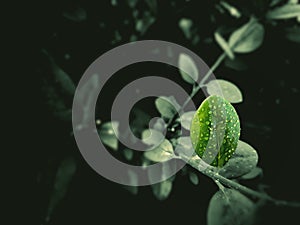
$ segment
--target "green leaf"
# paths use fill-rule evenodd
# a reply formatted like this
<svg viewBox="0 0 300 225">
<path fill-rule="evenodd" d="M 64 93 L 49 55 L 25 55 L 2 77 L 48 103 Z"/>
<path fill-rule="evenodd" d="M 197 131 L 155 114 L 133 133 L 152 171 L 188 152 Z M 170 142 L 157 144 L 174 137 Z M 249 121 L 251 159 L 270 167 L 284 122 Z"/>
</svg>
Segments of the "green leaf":
<svg viewBox="0 0 300 225">
<path fill-rule="evenodd" d="M 148 145 L 156 146 L 163 142 L 163 141 L 165 138 L 163 134 L 159 131 L 152 129 L 147 129 L 142 132 L 142 139 L 143 143 L 147 144 Z"/>
<path fill-rule="evenodd" d="M 129 161 L 132 160 L 133 156 L 133 150 L 126 148 L 123 150 L 124 157 Z"/>
<path fill-rule="evenodd" d="M 150 9 L 153 13 L 157 13 L 157 0 L 145 0 L 145 1 L 148 5 Z"/>
<path fill-rule="evenodd" d="M 241 177 L 243 179 L 252 179 L 258 177 L 256 176 L 261 176 L 263 174 L 263 170 L 259 167 L 255 167 L 255 168 L 250 171 L 250 172 L 246 174 Z"/>
<path fill-rule="evenodd" d="M 185 81 L 188 83 L 193 84 L 197 81 L 199 76 L 197 67 L 193 59 L 188 55 L 184 53 L 182 53 L 179 55 L 179 59 L 178 66 L 180 70 L 181 75 L 184 81 Z"/>
<path fill-rule="evenodd" d="M 158 147 L 152 150 L 149 150 L 144 153 L 144 156 L 148 159 L 154 162 L 161 162 L 166 161 L 173 158 L 174 156 L 172 144 L 167 140 L 165 139 Z"/>
<path fill-rule="evenodd" d="M 61 162 L 61 163 L 57 171 L 54 183 L 54 188 L 50 198 L 49 203 L 46 220 L 48 222 L 55 208 L 64 197 L 70 185 L 70 183 L 73 177 L 76 170 L 76 163 L 74 159 L 70 157 L 65 159 Z"/>
<path fill-rule="evenodd" d="M 236 8 L 224 1 L 221 1 L 220 3 L 230 14 L 232 16 L 236 18 L 240 18 L 241 16 L 241 14 Z"/>
<path fill-rule="evenodd" d="M 83 127 L 90 121 L 95 119 L 93 118 L 91 118 L 89 113 L 92 109 L 93 105 L 92 103 L 94 98 L 95 99 L 97 96 L 97 90 L 100 80 L 100 78 L 98 74 L 93 74 L 87 82 L 83 84 L 80 90 L 79 102 L 82 106 L 82 111 L 83 109 L 82 115 L 83 113 L 81 124 Z"/>
<path fill-rule="evenodd" d="M 162 116 L 163 117 L 167 119 L 169 119 L 173 117 L 177 112 L 180 108 L 180 106 L 177 102 L 175 98 L 172 96 L 168 97 L 164 96 L 161 96 L 155 100 L 155 105 L 157 109 Z"/>
<path fill-rule="evenodd" d="M 197 111 L 188 111 L 190 112 L 185 112 L 185 113 L 181 115 L 180 119 L 181 123 L 181 126 L 187 130 L 190 130 L 191 123 L 194 115 L 196 112 Z"/>
<path fill-rule="evenodd" d="M 238 141 L 238 145 L 235 152 L 224 167 L 220 169 L 219 174 L 225 177 L 230 178 L 234 178 L 239 177 L 248 173 L 252 171 L 256 166 L 258 162 L 258 155 L 255 149 L 254 149 L 248 144 L 242 141 Z"/>
<path fill-rule="evenodd" d="M 202 158 L 204 162 L 217 167 L 221 167 L 225 165 L 233 154 L 237 146 L 240 134 L 240 124 L 238 116 L 233 106 L 228 101 L 221 97 L 213 95 L 205 99 L 198 109 L 196 114 L 194 116 L 191 127 L 191 138 L 193 147 L 200 158 Z"/>
<path fill-rule="evenodd" d="M 165 200 L 170 195 L 172 188 L 172 182 L 169 178 L 168 180 L 163 181 L 160 183 L 154 184 L 151 186 L 152 188 L 153 193 L 158 200 Z"/>
<path fill-rule="evenodd" d="M 195 185 L 198 185 L 199 181 L 199 179 L 197 175 L 198 174 L 196 174 L 193 172 L 189 172 L 189 178 L 191 182 Z"/>
<path fill-rule="evenodd" d="M 300 16 L 300 4 L 286 4 L 286 5 L 279 7 L 276 8 L 270 11 L 266 14 L 266 17 L 269 19 L 288 19 Z"/>
<path fill-rule="evenodd" d="M 138 192 L 138 177 L 136 173 L 136 172 L 133 171 L 129 169 L 128 171 L 128 175 L 130 184 L 130 186 L 128 185 L 124 185 L 124 188 L 130 192 L 131 194 L 136 195 Z"/>
<path fill-rule="evenodd" d="M 257 49 L 262 44 L 264 36 L 264 27 L 253 19 L 250 19 L 250 21 L 232 33 L 229 39 L 229 45 L 232 50 L 237 53 L 248 53 L 253 51 Z"/>
<path fill-rule="evenodd" d="M 186 18 L 182 18 L 182 20 L 181 18 L 178 24 L 181 29 L 183 32 L 186 38 L 189 39 L 193 36 L 192 35 L 191 29 L 193 24 L 192 20 Z"/>
<path fill-rule="evenodd" d="M 243 101 L 242 93 L 236 85 L 228 81 L 220 79 L 216 79 L 218 80 L 213 80 L 206 84 L 208 94 L 213 95 L 217 95 L 223 97 L 227 100 L 232 103 L 239 103 Z"/>
<path fill-rule="evenodd" d="M 108 146 L 114 150 L 117 150 L 118 148 L 118 130 L 119 122 L 115 121 L 113 121 L 109 122 L 103 123 L 100 129 L 99 134 L 101 140 L 104 144 Z"/>
<path fill-rule="evenodd" d="M 290 28 L 286 29 L 286 38 L 291 41 L 296 43 L 300 43 L 300 27 L 292 27 L 294 28 Z"/>
<path fill-rule="evenodd" d="M 47 56 L 51 66 L 52 71 L 51 71 L 54 76 L 55 82 L 56 82 L 60 85 L 62 92 L 70 96 L 73 96 L 75 92 L 75 85 L 71 78 L 55 61 L 51 55 L 44 49 L 41 51 Z"/>
<path fill-rule="evenodd" d="M 208 208 L 207 217 L 207 221 L 208 225 L 250 225 L 254 224 L 255 220 L 255 215 L 256 207 L 254 203 L 248 198 L 236 190 L 225 188 L 224 192 L 220 190 L 214 194 L 210 201 Z"/>
<path fill-rule="evenodd" d="M 248 69 L 248 67 L 246 63 L 242 60 L 241 59 L 236 57 L 234 60 L 231 60 L 227 58 L 225 60 L 225 66 L 227 66 L 229 68 L 239 71 L 243 71 Z"/>
<path fill-rule="evenodd" d="M 235 57 L 229 45 L 223 37 L 217 32 L 215 32 L 214 35 L 215 39 L 222 49 L 227 55 L 229 58 L 233 60 Z"/>
</svg>

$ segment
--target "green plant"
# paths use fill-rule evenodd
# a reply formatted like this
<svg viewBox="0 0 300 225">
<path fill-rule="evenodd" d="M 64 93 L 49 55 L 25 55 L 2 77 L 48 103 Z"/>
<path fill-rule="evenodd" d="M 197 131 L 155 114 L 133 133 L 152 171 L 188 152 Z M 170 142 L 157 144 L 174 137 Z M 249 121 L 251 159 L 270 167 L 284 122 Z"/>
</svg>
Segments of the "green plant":
<svg viewBox="0 0 300 225">
<path fill-rule="evenodd" d="M 299 18 L 299 5 L 294 5 L 290 3 L 268 11 L 265 18 L 258 18 L 251 16 L 248 22 L 235 30 L 229 35 L 228 42 L 218 30 L 215 33 L 215 39 L 223 51 L 209 71 L 197 85 L 199 73 L 192 59 L 184 53 L 180 55 L 178 65 L 183 70 L 189 73 L 180 72 L 185 82 L 193 85 L 193 90 L 186 102 L 180 107 L 174 97 L 162 96 L 155 100 L 155 105 L 162 118 L 166 123 L 166 127 L 161 127 L 163 123 L 157 121 L 153 128 L 142 131 L 142 136 L 145 144 L 151 146 L 159 142 L 163 136 L 162 131 L 167 130 L 167 138 L 160 145 L 142 156 L 142 163 L 147 165 L 151 162 L 161 162 L 174 158 L 183 160 L 192 167 L 201 173 L 211 178 L 218 185 L 219 190 L 211 199 L 208 210 L 208 225 L 233 224 L 252 224 L 255 212 L 265 202 L 271 202 L 277 205 L 300 207 L 300 203 L 274 199 L 264 192 L 253 190 L 240 184 L 239 181 L 245 179 L 252 179 L 262 174 L 262 169 L 257 167 L 258 157 L 256 150 L 244 141 L 239 140 L 240 132 L 240 123 L 237 113 L 231 104 L 243 102 L 242 93 L 236 85 L 228 81 L 219 79 L 207 82 L 210 76 L 221 64 L 225 59 L 234 60 L 237 54 L 254 52 L 262 43 L 264 36 L 264 27 L 260 21 L 270 22 L 274 20 L 281 19 Z M 197 112 L 192 111 L 186 112 L 179 118 L 177 111 L 182 112 L 190 100 L 198 93 L 201 88 L 205 88 L 210 96 L 203 101 Z M 154 195 L 161 200 L 167 198 L 172 188 L 173 178 L 152 186 Z M 176 128 L 181 126 L 190 131 L 190 136 L 182 137 Z M 192 170 L 188 174 L 192 183 L 198 184 L 198 177 Z M 223 1 L 222 5 L 233 13 L 239 13 L 236 9 Z M 191 158 L 187 157 L 184 153 L 195 150 L 196 154 Z M 174 150 L 177 145 L 181 146 L 180 151 L 175 152 Z M 152 138 L 150 142 L 147 138 L 150 134 Z M 254 199 L 259 200 L 255 204 Z"/>
<path fill-rule="evenodd" d="M 236 112 L 231 104 L 241 103 L 243 99 L 242 93 L 236 85 L 226 80 L 220 79 L 209 81 L 211 75 L 224 61 L 226 66 L 242 69 L 243 65 L 238 60 L 240 54 L 251 53 L 261 46 L 264 36 L 266 23 L 272 25 L 292 19 L 296 24 L 300 17 L 300 6 L 292 0 L 287 4 L 277 0 L 272 0 L 268 6 L 265 15 L 254 15 L 250 13 L 246 13 L 247 22 L 237 28 L 231 28 L 218 27 L 213 36 L 223 52 L 199 82 L 199 72 L 192 58 L 183 53 L 179 56 L 178 67 L 189 73 L 180 72 L 183 80 L 192 86 L 192 91 L 189 98 L 180 106 L 173 96 L 161 96 L 155 100 L 155 107 L 162 117 L 150 128 L 145 130 L 151 117 L 145 112 L 138 108 L 133 109 L 133 119 L 131 123 L 131 128 L 134 134 L 142 139 L 145 145 L 152 146 L 163 140 L 159 146 L 143 154 L 138 153 L 119 144 L 117 135 L 124 135 L 119 131 L 116 135 L 112 127 L 118 127 L 118 121 L 102 122 L 98 117 L 95 122 L 99 127 L 99 135 L 102 141 L 122 160 L 143 165 L 169 160 L 173 158 L 185 161 L 189 166 L 182 168 L 182 173 L 188 176 L 191 182 L 196 185 L 200 182 L 196 171 L 209 177 L 218 185 L 219 191 L 212 197 L 207 214 L 209 225 L 220 224 L 251 224 L 255 212 L 266 202 L 270 202 L 276 205 L 299 207 L 299 203 L 274 199 L 262 190 L 257 191 L 242 185 L 240 181 L 262 176 L 262 168 L 257 167 L 258 157 L 256 150 L 247 143 L 239 139 L 240 131 L 240 122 Z M 66 73 L 57 66 L 51 56 L 45 51 L 43 52 L 48 55 L 53 73 L 60 89 L 57 93 L 54 87 L 46 84 L 44 89 L 49 99 L 49 104 L 58 118 L 69 121 L 71 116 L 71 110 L 58 95 L 62 93 L 72 97 L 75 89 L 75 85 Z M 57 204 L 62 198 L 75 170 L 74 158 L 67 158 L 61 165 L 57 172 L 54 186 L 58 188 L 51 196 L 48 211 L 48 219 Z M 136 40 L 137 36 L 141 37 L 154 22 L 157 4 L 150 4 L 157 1 L 146 1 L 151 9 L 151 14 L 144 14 L 145 18 L 139 18 L 135 12 L 137 34 L 131 36 L 130 40 Z M 151 186 L 154 195 L 160 200 L 166 199 L 171 192 L 173 181 L 177 178 L 174 176 L 164 181 Z M 179 22 L 179 26 L 187 39 L 193 44 L 198 43 L 199 38 L 191 20 L 182 18 Z M 241 12 L 229 3 L 225 1 L 217 1 L 216 10 L 226 12 L 235 18 L 241 18 Z M 299 43 L 299 26 L 291 25 L 286 31 L 286 38 L 291 41 Z M 198 112 L 190 111 L 185 112 L 185 108 L 192 99 L 199 107 Z M 202 101 L 194 97 L 204 88 L 211 97 Z M 133 173 L 128 173 L 133 186 L 136 182 L 137 176 Z M 191 133 L 191 138 L 189 135 L 183 136 L 179 129 L 180 126 Z M 85 87 L 89 90 L 93 89 L 97 81 L 93 80 Z M 137 186 L 125 187 L 134 194 L 138 193 Z M 219 116 L 214 116 L 211 109 L 215 106 L 221 109 L 215 113 Z M 191 158 L 184 153 L 196 150 L 196 154 Z M 117 31 L 113 44 L 121 42 Z M 207 146 L 208 140 L 215 135 L 210 146 Z M 206 153 L 213 156 L 211 160 L 204 157 Z M 133 8 L 137 1 L 128 1 Z M 167 132 L 164 140 L 163 130 Z M 85 107 L 90 107 L 87 100 Z M 173 151 L 178 146 L 180 151 Z M 179 117 L 178 111 L 184 113 Z M 222 118 L 222 110 L 225 116 Z"/>
</svg>

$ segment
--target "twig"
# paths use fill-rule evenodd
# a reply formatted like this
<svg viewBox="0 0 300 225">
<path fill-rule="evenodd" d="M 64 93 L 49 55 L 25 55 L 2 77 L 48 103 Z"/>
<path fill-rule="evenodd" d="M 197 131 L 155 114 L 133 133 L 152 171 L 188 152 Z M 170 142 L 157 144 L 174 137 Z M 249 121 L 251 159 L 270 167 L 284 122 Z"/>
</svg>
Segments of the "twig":
<svg viewBox="0 0 300 225">
<path fill-rule="evenodd" d="M 255 198 L 266 200 L 278 206 L 300 207 L 300 202 L 291 202 L 283 200 L 279 200 L 275 199 L 268 195 L 251 189 L 236 182 L 228 179 L 224 177 L 217 173 L 216 168 L 213 167 L 207 164 L 202 160 L 199 157 L 199 160 L 192 160 L 188 157 L 182 154 L 180 154 L 180 158 L 191 166 L 193 167 L 203 174 L 211 178 L 216 182 L 222 183 L 224 185 L 228 187 L 239 191 L 240 192 L 252 197 Z"/>
<path fill-rule="evenodd" d="M 195 82 L 196 85 L 192 92 L 189 96 L 185 101 L 178 111 L 178 113 L 181 113 L 183 110 L 192 99 L 200 90 L 200 89 L 204 87 L 205 83 L 213 72 L 214 72 L 223 61 L 226 57 L 226 53 L 225 52 L 220 55 L 212 66 L 199 83 L 198 86 Z M 167 127 L 169 127 L 173 122 L 176 117 L 177 114 L 174 114 L 172 118 L 168 121 Z"/>
</svg>

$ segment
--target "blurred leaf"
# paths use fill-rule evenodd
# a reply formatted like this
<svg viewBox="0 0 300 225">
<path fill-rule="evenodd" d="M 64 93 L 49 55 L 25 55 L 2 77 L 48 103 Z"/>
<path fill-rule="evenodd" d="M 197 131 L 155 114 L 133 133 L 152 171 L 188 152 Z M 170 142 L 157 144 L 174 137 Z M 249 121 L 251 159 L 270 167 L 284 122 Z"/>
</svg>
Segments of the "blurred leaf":
<svg viewBox="0 0 300 225">
<path fill-rule="evenodd" d="M 291 41 L 293 42 L 300 43 L 300 27 L 292 27 L 294 28 L 290 28 L 286 29 L 286 38 Z"/>
<path fill-rule="evenodd" d="M 269 19 L 288 19 L 300 16 L 300 4 L 286 4 L 286 5 L 279 7 L 276 8 L 267 12 L 266 17 Z"/>
<path fill-rule="evenodd" d="M 243 101 L 242 93 L 241 92 L 237 86 L 230 82 L 225 80 L 219 79 L 215 80 L 213 80 L 206 84 L 207 90 L 207 92 L 211 95 L 217 95 L 223 97 L 227 100 L 232 103 L 239 103 Z"/>
<path fill-rule="evenodd" d="M 234 59 L 235 57 L 231 49 L 225 39 L 217 32 L 215 32 L 214 35 L 215 39 L 222 49 L 227 55 L 230 59 Z"/>
<path fill-rule="evenodd" d="M 75 88 L 76 88 L 74 83 L 68 74 L 63 70 L 59 67 L 51 55 L 44 49 L 42 49 L 43 54 L 45 54 L 49 60 L 52 71 L 51 71 L 54 76 L 55 82 L 57 82 L 60 86 L 63 93 L 69 95 L 69 96 L 73 96 L 75 92 Z"/>
<path fill-rule="evenodd" d="M 65 159 L 61 162 L 61 163 L 57 171 L 54 183 L 54 188 L 52 193 L 50 197 L 47 213 L 46 221 L 49 221 L 52 214 L 55 208 L 64 197 L 67 192 L 68 188 L 76 170 L 76 163 L 74 159 L 70 157 Z"/>
<path fill-rule="evenodd" d="M 237 114 L 233 106 L 225 99 L 219 96 L 214 95 L 205 99 L 200 106 L 195 114 L 192 122 L 190 134 L 191 136 L 192 144 L 198 156 L 206 163 L 219 168 L 225 165 L 233 154 L 237 147 L 240 134 L 240 122 Z"/>
<path fill-rule="evenodd" d="M 148 114 L 136 107 L 135 106 L 132 110 L 133 118 L 131 122 L 130 123 L 130 128 L 135 136 L 138 137 L 140 137 L 143 131 L 148 127 L 148 123 L 149 123 L 151 118 Z"/>
<path fill-rule="evenodd" d="M 255 149 L 254 149 L 248 144 L 244 142 L 239 140 L 238 143 L 236 150 L 232 156 L 224 167 L 220 169 L 219 174 L 227 178 L 234 178 L 239 177 L 248 173 L 252 171 L 256 166 L 258 162 L 258 155 Z"/>
<path fill-rule="evenodd" d="M 221 1 L 220 3 L 230 14 L 232 16 L 236 18 L 240 18 L 241 16 L 241 14 L 236 8 L 224 1 Z"/>
<path fill-rule="evenodd" d="M 208 225 L 250 225 L 254 224 L 255 220 L 255 214 L 256 208 L 254 203 L 249 199 L 238 191 L 232 189 L 224 188 L 224 192 L 220 190 L 214 194 L 210 201 L 208 208 L 207 217 L 207 221 Z"/>
<path fill-rule="evenodd" d="M 159 165 L 161 168 L 161 170 L 148 170 L 148 177 L 150 182 L 153 183 L 155 178 L 156 181 L 158 175 L 160 178 L 161 176 L 162 182 L 153 184 L 151 185 L 152 191 L 155 197 L 159 200 L 164 200 L 168 197 L 171 192 L 172 188 L 172 183 L 177 175 L 173 175 L 172 177 L 167 178 L 167 174 L 171 173 L 175 173 L 176 168 L 176 164 L 172 164 L 160 163 Z M 151 164 L 149 162 L 147 163 L 146 161 L 146 165 L 147 165 Z"/>
<path fill-rule="evenodd" d="M 263 174 L 263 170 L 259 167 L 255 167 L 255 168 L 250 171 L 250 172 L 246 174 L 241 177 L 243 179 L 251 179 L 256 178 L 256 177 L 261 175 Z"/>
<path fill-rule="evenodd" d="M 78 99 L 79 99 L 79 104 L 83 105 L 82 106 L 82 115 L 81 126 L 84 127 L 89 123 L 92 121 L 94 121 L 94 117 L 90 117 L 90 113 L 89 113 L 92 109 L 93 105 L 92 103 L 94 99 L 98 97 L 98 93 L 97 90 L 100 80 L 100 78 L 98 74 L 93 74 L 88 81 L 83 84 L 80 89 L 80 94 L 81 94 Z"/>
<path fill-rule="evenodd" d="M 283 0 L 271 0 L 270 5 L 270 7 L 272 7 L 278 4 L 279 3 L 283 2 Z"/>
<path fill-rule="evenodd" d="M 189 179 L 194 185 L 198 185 L 199 181 L 199 179 L 197 175 L 198 174 L 196 174 L 193 172 L 189 172 Z"/>
<path fill-rule="evenodd" d="M 81 22 L 86 20 L 87 18 L 87 14 L 85 10 L 85 9 L 82 8 L 77 6 L 75 6 L 71 8 L 64 12 L 63 11 L 63 16 L 68 19 L 74 22 Z"/>
<path fill-rule="evenodd" d="M 232 50 L 237 53 L 247 53 L 251 52 L 255 50 L 262 44 L 264 36 L 264 27 L 259 23 L 254 20 L 256 19 L 251 18 L 249 22 L 241 27 L 234 31 L 229 38 L 229 45 Z"/>
<path fill-rule="evenodd" d="M 165 138 L 165 136 L 159 131 L 152 129 L 147 129 L 142 132 L 142 139 L 143 143 L 144 143 L 148 145 L 152 145 L 156 146 L 160 144 Z"/>
<path fill-rule="evenodd" d="M 172 144 L 167 140 L 165 139 L 159 146 L 152 150 L 149 150 L 144 153 L 144 156 L 148 159 L 154 162 L 161 162 L 166 161 L 173 158 L 174 157 L 173 148 Z"/>
<path fill-rule="evenodd" d="M 232 69 L 239 71 L 247 70 L 248 68 L 247 64 L 238 57 L 237 57 L 233 60 L 226 58 L 225 61 L 225 66 L 226 66 Z"/>
<path fill-rule="evenodd" d="M 162 118 L 158 118 L 153 125 L 153 129 L 158 131 L 162 133 L 165 131 L 167 125 L 163 119 Z"/>
<path fill-rule="evenodd" d="M 108 146 L 114 150 L 117 150 L 118 148 L 118 132 L 119 122 L 115 121 L 113 121 L 109 122 L 103 123 L 100 129 L 99 134 L 101 140 L 104 144 Z"/>
<path fill-rule="evenodd" d="M 127 2 L 130 8 L 135 8 L 136 4 L 137 4 L 138 0 L 127 0 Z"/>
<path fill-rule="evenodd" d="M 124 157 L 129 161 L 132 160 L 133 156 L 133 150 L 126 148 L 123 150 Z"/>
<path fill-rule="evenodd" d="M 168 179 L 168 180 L 163 181 L 160 183 L 154 184 L 151 186 L 152 188 L 153 193 L 158 200 L 164 200 L 170 195 L 172 188 L 172 181 Z"/>
<path fill-rule="evenodd" d="M 156 13 L 157 13 L 157 0 L 145 0 L 145 1 L 148 5 L 150 9 L 151 12 Z"/>
<path fill-rule="evenodd" d="M 185 113 L 181 115 L 180 119 L 181 123 L 181 126 L 187 130 L 190 130 L 191 123 L 194 115 L 196 112 L 197 111 L 188 111 L 190 112 L 185 112 Z"/>
<path fill-rule="evenodd" d="M 154 17 L 148 12 L 146 12 L 142 15 L 144 16 L 140 19 L 137 19 L 136 22 L 135 28 L 141 35 L 145 34 L 145 33 L 148 29 L 155 21 L 155 17 Z"/>
<path fill-rule="evenodd" d="M 66 101 L 69 97 L 73 97 L 75 90 L 75 85 L 67 73 L 64 72 L 56 63 L 51 55 L 44 49 L 42 49 L 42 53 L 46 56 L 49 62 L 49 65 L 51 69 L 51 76 L 49 80 L 45 81 L 45 85 L 42 88 L 46 95 L 46 100 L 49 107 L 53 113 L 54 116 L 61 120 L 66 121 L 70 121 L 72 117 L 71 114 L 71 106 L 68 106 L 67 101 Z"/>
<path fill-rule="evenodd" d="M 131 194 L 136 195 L 138 192 L 138 178 L 137 174 L 133 171 L 132 170 L 128 170 L 128 175 L 131 186 L 129 185 L 124 185 L 125 189 L 129 191 Z"/>
<path fill-rule="evenodd" d="M 199 76 L 197 67 L 193 59 L 188 55 L 184 53 L 181 53 L 179 56 L 178 67 L 179 67 L 182 78 L 187 82 L 191 84 L 193 84 L 197 81 Z"/>
<path fill-rule="evenodd" d="M 46 85 L 42 88 L 46 95 L 46 100 L 48 105 L 52 112 L 54 116 L 61 120 L 66 121 L 71 121 L 72 116 L 72 112 L 70 108 L 67 107 L 65 102 L 63 98 L 60 96 L 59 96 L 58 92 L 54 87 L 49 85 Z"/>
<path fill-rule="evenodd" d="M 192 33 L 191 29 L 193 24 L 192 20 L 187 18 L 181 18 L 178 24 L 181 29 L 183 32 L 186 38 L 189 39 L 192 37 Z"/>
<path fill-rule="evenodd" d="M 164 96 L 161 96 L 155 100 L 155 105 L 157 109 L 161 115 L 161 116 L 165 118 L 170 119 L 175 115 L 180 108 L 180 106 L 177 102 L 175 98 L 172 96 L 168 97 Z"/>
</svg>

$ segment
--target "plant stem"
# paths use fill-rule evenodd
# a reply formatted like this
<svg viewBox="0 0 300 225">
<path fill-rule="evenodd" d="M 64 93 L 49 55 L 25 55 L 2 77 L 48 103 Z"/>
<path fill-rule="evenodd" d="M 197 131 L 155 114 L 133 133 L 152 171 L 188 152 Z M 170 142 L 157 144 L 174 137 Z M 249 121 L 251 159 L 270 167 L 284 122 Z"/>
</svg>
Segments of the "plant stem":
<svg viewBox="0 0 300 225">
<path fill-rule="evenodd" d="M 216 182 L 222 183 L 224 185 L 228 187 L 239 191 L 240 192 L 252 197 L 264 200 L 271 202 L 276 205 L 281 206 L 300 207 L 300 202 L 290 202 L 282 200 L 279 200 L 275 199 L 268 195 L 251 189 L 236 182 L 226 178 L 217 173 L 216 169 L 213 167 L 207 164 L 202 160 L 198 157 L 197 158 L 199 159 L 195 160 L 186 156 L 182 154 L 179 155 L 180 159 L 184 161 L 196 169 L 203 174 L 211 178 Z"/>
<path fill-rule="evenodd" d="M 220 55 L 212 66 L 209 70 L 204 76 L 198 85 L 196 85 L 189 97 L 188 97 L 178 111 L 178 113 L 181 113 L 183 110 L 192 99 L 200 90 L 203 86 L 204 88 L 205 83 L 213 72 L 216 70 L 226 57 L 226 53 L 225 52 Z M 175 114 L 169 121 L 167 125 L 168 128 L 171 125 L 175 118 L 177 114 Z"/>
</svg>

